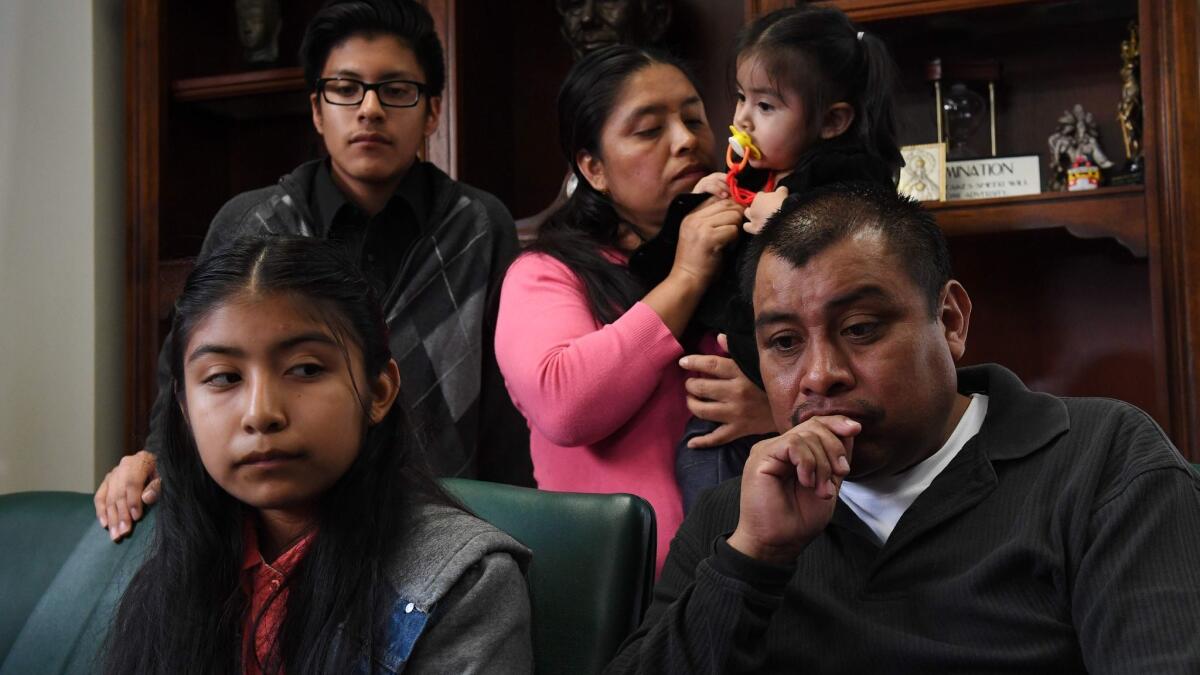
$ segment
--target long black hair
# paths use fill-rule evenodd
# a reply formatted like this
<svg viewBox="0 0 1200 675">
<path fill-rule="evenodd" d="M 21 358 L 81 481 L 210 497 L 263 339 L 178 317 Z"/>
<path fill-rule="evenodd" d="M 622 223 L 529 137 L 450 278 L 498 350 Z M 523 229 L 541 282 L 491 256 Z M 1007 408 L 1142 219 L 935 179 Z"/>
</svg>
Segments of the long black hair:
<svg viewBox="0 0 1200 675">
<path fill-rule="evenodd" d="M 360 348 L 368 381 L 380 375 L 391 357 L 384 318 L 371 285 L 353 263 L 331 244 L 308 237 L 243 238 L 197 264 L 175 306 L 169 354 L 173 385 L 165 410 L 162 449 L 157 463 L 163 486 L 149 557 L 131 581 L 120 602 L 106 648 L 105 670 L 109 673 L 242 673 L 243 623 L 249 603 L 239 586 L 243 526 L 249 510 L 220 488 L 204 469 L 182 409 L 184 350 L 196 325 L 230 298 L 249 290 L 263 294 L 286 293 L 302 299 L 324 320 L 348 357 L 349 344 Z M 385 568 L 391 550 L 403 544 L 407 519 L 419 502 L 453 503 L 428 476 L 409 437 L 405 410 L 396 403 L 379 423 L 368 426 L 367 402 L 363 402 L 364 445 L 346 473 L 320 498 L 314 542 L 287 582 L 286 616 L 263 671 L 290 673 L 345 672 L 374 645 L 373 627 L 386 581 Z"/>
<path fill-rule="evenodd" d="M 602 324 L 612 323 L 649 290 L 624 266 L 613 262 L 601 252 L 617 246 L 621 221 L 610 197 L 594 189 L 580 170 L 576 158 L 581 150 L 602 158 L 600 143 L 602 130 L 612 111 L 621 88 L 633 75 L 652 65 L 663 64 L 677 68 L 696 87 L 695 79 L 681 62 L 665 53 L 624 45 L 615 45 L 595 51 L 579 60 L 568 73 L 557 98 L 560 147 L 577 180 L 577 186 L 569 199 L 539 230 L 537 238 L 528 250 L 547 254 L 559 260 L 578 276 L 583 284 L 591 312 Z"/>
<path fill-rule="evenodd" d="M 776 86 L 787 86 L 802 96 L 813 132 L 820 128 L 824 111 L 835 102 L 847 102 L 854 108 L 855 117 L 843 137 L 858 143 L 870 154 L 896 170 L 903 164 L 896 138 L 894 103 L 897 69 L 888 49 L 877 35 L 858 29 L 839 8 L 804 6 L 778 10 L 762 16 L 744 27 L 738 34 L 735 50 L 737 62 L 756 56 Z"/>
</svg>

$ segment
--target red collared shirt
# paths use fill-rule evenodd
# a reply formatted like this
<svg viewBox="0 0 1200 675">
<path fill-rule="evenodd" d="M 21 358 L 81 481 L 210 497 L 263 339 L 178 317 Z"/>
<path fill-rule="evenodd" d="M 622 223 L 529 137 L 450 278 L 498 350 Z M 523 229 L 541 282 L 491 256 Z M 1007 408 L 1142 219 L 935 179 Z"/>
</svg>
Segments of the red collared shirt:
<svg viewBox="0 0 1200 675">
<path fill-rule="evenodd" d="M 244 557 L 241 569 L 241 588 L 250 599 L 250 605 L 244 617 L 243 630 L 243 674 L 248 675 L 262 675 L 259 663 L 266 664 L 279 655 L 271 653 L 285 615 L 288 590 L 285 582 L 306 554 L 311 544 L 315 531 L 309 533 L 301 538 L 269 564 L 263 558 L 259 549 L 256 530 L 249 517 L 243 530 Z M 262 615 L 255 633 L 254 624 L 260 614 Z"/>
</svg>

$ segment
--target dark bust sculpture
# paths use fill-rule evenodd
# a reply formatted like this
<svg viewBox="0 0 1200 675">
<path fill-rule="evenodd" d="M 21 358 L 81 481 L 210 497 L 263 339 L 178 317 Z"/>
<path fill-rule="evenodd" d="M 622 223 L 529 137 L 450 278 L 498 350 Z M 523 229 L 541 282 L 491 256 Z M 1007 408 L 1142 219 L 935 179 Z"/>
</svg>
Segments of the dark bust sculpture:
<svg viewBox="0 0 1200 675">
<path fill-rule="evenodd" d="M 671 19 L 672 9 L 670 0 L 556 0 L 556 5 L 562 20 L 562 33 L 577 58 L 601 47 L 613 44 L 649 45 L 658 42 L 662 37 Z"/>
<path fill-rule="evenodd" d="M 239 39 L 243 46 L 246 61 L 250 64 L 260 66 L 274 64 L 278 59 L 278 40 L 282 23 L 279 0 L 235 0 L 235 6 Z"/>
</svg>

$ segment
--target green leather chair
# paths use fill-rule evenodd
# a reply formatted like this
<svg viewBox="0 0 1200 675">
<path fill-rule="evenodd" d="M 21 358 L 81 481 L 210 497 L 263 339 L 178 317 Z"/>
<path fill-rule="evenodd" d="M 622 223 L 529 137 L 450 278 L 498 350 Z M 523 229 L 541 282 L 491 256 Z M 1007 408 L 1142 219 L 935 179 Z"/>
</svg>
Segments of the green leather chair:
<svg viewBox="0 0 1200 675">
<path fill-rule="evenodd" d="M 0 589 L 0 675 L 90 673 L 97 669 L 93 662 L 105 637 L 118 597 L 144 558 L 153 519 L 153 510 L 131 539 L 115 546 L 97 522 L 91 495 L 63 492 L 29 492 L 0 495 Z"/>
<path fill-rule="evenodd" d="M 528 576 L 532 601 L 534 650 L 537 673 L 598 673 L 615 653 L 622 640 L 636 627 L 650 598 L 655 556 L 655 524 L 652 510 L 644 500 L 630 495 L 592 495 L 548 492 L 452 478 L 444 484 L 467 508 L 516 537 L 535 552 Z M 32 492 L 0 495 L 0 675 L 91 673 L 121 592 L 145 556 L 155 515 L 152 508 L 131 539 L 114 546 L 96 520 L 90 495 L 61 492 Z"/>
<path fill-rule="evenodd" d="M 656 529 L 653 511 L 646 501 L 630 494 L 606 495 L 551 492 L 460 479 L 446 479 L 442 484 L 472 512 L 515 537 L 534 552 L 528 575 L 532 604 L 534 663 L 538 674 L 575 674 L 598 673 L 614 657 L 621 642 L 637 627 L 650 600 L 656 554 Z"/>
</svg>

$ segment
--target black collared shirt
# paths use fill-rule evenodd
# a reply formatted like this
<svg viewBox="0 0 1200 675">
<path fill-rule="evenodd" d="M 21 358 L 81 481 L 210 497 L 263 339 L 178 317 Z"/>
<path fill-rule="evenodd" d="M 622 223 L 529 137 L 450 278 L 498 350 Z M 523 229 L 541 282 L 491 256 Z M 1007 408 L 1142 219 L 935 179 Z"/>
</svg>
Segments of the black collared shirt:
<svg viewBox="0 0 1200 675">
<path fill-rule="evenodd" d="M 426 230 L 429 222 L 430 196 L 432 188 L 427 164 L 419 161 L 413 164 L 382 211 L 372 217 L 348 200 L 333 180 L 328 159 L 320 164 L 314 176 L 309 206 L 314 217 L 328 235 L 329 240 L 344 245 L 373 284 L 381 298 L 387 294 L 409 251 Z"/>
</svg>

